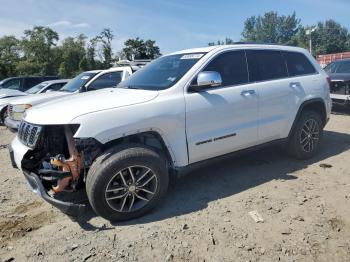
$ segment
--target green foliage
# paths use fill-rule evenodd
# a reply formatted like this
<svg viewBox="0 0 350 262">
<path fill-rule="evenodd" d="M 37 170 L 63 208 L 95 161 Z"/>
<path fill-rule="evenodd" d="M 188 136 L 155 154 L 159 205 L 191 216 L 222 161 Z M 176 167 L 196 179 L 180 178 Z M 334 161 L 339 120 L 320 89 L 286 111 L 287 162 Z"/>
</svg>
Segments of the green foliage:
<svg viewBox="0 0 350 262">
<path fill-rule="evenodd" d="M 52 50 L 54 46 L 56 46 L 57 42 L 59 39 L 58 33 L 47 27 L 36 26 L 31 30 L 24 30 L 24 37 L 21 42 L 21 49 L 23 53 L 23 59 L 26 63 L 21 63 L 20 68 L 24 74 L 27 70 L 32 73 L 32 69 L 36 68 L 36 73 L 44 75 L 53 75 L 57 73 L 53 64 L 52 59 L 53 61 Z"/>
<path fill-rule="evenodd" d="M 270 11 L 266 13 L 262 16 L 253 16 L 247 19 L 244 24 L 244 29 L 242 33 L 243 41 L 254 42 L 274 43 L 283 44 L 296 44 L 294 36 L 298 33 L 301 28 L 300 19 L 297 19 L 295 12 L 291 15 L 285 16 L 279 16 L 277 12 Z"/>
<path fill-rule="evenodd" d="M 208 43 L 208 46 L 223 45 L 227 45 L 234 44 L 235 41 L 230 38 L 228 38 L 226 37 L 224 41 L 219 40 L 218 39 L 216 43 L 214 42 L 212 42 Z"/>
<path fill-rule="evenodd" d="M 61 54 L 62 60 L 59 67 L 59 75 L 63 77 L 68 78 L 72 77 L 81 71 L 87 70 L 87 64 L 85 56 L 85 47 L 86 37 L 82 34 L 75 38 L 71 37 L 67 37 L 63 42 L 61 48 Z"/>
<path fill-rule="evenodd" d="M 130 60 L 137 59 L 154 59 L 160 56 L 161 56 L 160 50 L 158 46 L 156 46 L 155 41 L 151 40 L 147 40 L 145 41 L 137 37 L 137 38 L 133 39 L 129 39 L 124 43 L 125 47 L 123 49 L 121 54 L 122 58 L 125 58 Z"/>
<path fill-rule="evenodd" d="M 112 41 L 114 38 L 114 36 L 111 30 L 109 29 L 104 29 L 95 39 L 95 41 L 100 43 L 101 45 L 102 61 L 103 68 L 107 68 L 111 67 L 113 61 L 112 57 L 113 57 L 112 45 Z"/>
<path fill-rule="evenodd" d="M 315 54 L 326 54 L 347 51 L 350 49 L 350 36 L 348 30 L 344 27 L 343 27 L 338 23 L 333 20 L 328 20 L 323 23 L 321 21 L 317 24 L 316 29 L 312 34 L 312 38 Z"/>
<path fill-rule="evenodd" d="M 36 26 L 29 30 L 25 30 L 22 39 L 18 39 L 13 36 L 6 36 L 0 37 L 0 79 L 20 75 L 58 75 L 62 77 L 69 78 L 73 77 L 81 71 L 110 68 L 120 56 L 114 58 L 112 43 L 114 36 L 111 30 L 107 28 L 103 30 L 100 34 L 90 39 L 81 34 L 76 37 L 67 37 L 58 45 L 59 36 L 57 32 L 48 27 Z M 160 52 L 159 47 L 155 45 L 155 41 L 149 40 L 145 41 L 137 38 L 136 41 L 140 46 L 134 49 L 133 39 L 128 40 L 127 43 L 132 43 L 125 48 L 131 48 L 133 52 L 139 53 L 142 58 L 155 58 L 160 56 Z M 129 58 L 135 53 L 128 53 Z M 118 54 L 126 55 L 122 52 Z"/>
<path fill-rule="evenodd" d="M 19 51 L 20 53 L 20 41 L 13 36 L 5 36 L 1 38 L 0 39 L 0 79 L 4 78 L 10 75 L 15 75 L 16 73 L 16 66 L 19 61 L 20 56 Z"/>
</svg>

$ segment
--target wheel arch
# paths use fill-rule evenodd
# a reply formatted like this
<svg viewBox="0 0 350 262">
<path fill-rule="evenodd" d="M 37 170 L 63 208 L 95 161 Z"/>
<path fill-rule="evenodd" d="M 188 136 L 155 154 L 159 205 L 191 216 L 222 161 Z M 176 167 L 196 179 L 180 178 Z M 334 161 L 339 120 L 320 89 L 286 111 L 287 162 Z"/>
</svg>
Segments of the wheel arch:
<svg viewBox="0 0 350 262">
<path fill-rule="evenodd" d="M 161 133 L 157 130 L 151 129 L 153 130 L 148 130 L 132 133 L 130 133 L 127 135 L 113 139 L 103 144 L 102 145 L 104 151 L 112 147 L 119 145 L 135 144 L 139 144 L 144 145 L 153 149 L 157 152 L 161 154 L 167 161 L 170 166 L 173 167 L 176 161 L 175 156 L 171 149 L 170 145 Z"/>
<path fill-rule="evenodd" d="M 290 137 L 294 129 L 296 124 L 302 113 L 306 110 L 311 110 L 317 112 L 317 113 L 320 112 L 321 120 L 322 120 L 323 126 L 325 126 L 327 122 L 327 116 L 326 105 L 323 99 L 319 98 L 313 98 L 303 102 L 300 106 L 294 119 L 291 129 L 290 129 L 288 137 Z"/>
</svg>

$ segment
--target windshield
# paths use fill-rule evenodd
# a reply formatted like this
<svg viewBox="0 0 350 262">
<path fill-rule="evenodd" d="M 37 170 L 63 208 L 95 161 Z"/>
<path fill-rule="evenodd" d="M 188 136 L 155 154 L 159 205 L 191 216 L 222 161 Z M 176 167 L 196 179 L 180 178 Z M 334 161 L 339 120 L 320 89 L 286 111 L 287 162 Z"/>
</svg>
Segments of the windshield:
<svg viewBox="0 0 350 262">
<path fill-rule="evenodd" d="M 328 73 L 350 73 L 350 60 L 345 60 L 347 61 L 339 61 L 333 62 L 325 67 L 324 70 Z"/>
<path fill-rule="evenodd" d="M 70 92 L 74 92 L 78 90 L 84 85 L 92 78 L 98 73 L 95 72 L 84 72 L 78 75 L 61 88 L 60 91 Z"/>
<path fill-rule="evenodd" d="M 181 79 L 184 74 L 189 70 L 203 57 L 205 53 L 192 53 L 190 54 L 180 54 L 160 57 L 149 64 L 135 73 L 126 80 L 120 83 L 118 87 L 124 88 L 128 88 L 150 90 L 163 90 L 168 88 L 172 86 Z"/>
<path fill-rule="evenodd" d="M 47 83 L 41 83 L 39 84 L 34 86 L 26 91 L 26 93 L 30 94 L 34 94 L 37 93 L 43 88 L 49 84 Z"/>
</svg>

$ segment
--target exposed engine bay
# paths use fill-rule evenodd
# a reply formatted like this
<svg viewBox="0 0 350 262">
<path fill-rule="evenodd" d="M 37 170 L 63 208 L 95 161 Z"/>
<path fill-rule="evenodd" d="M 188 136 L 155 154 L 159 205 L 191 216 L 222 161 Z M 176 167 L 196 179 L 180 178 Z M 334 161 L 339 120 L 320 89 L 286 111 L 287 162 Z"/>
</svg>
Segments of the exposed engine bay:
<svg viewBox="0 0 350 262">
<path fill-rule="evenodd" d="M 96 141 L 93 139 L 74 139 L 73 136 L 79 125 L 66 125 L 64 126 L 47 126 L 43 127 L 35 144 L 32 150 L 28 151 L 22 161 L 22 168 L 28 171 L 36 173 L 40 178 L 44 186 L 48 191 L 52 189 L 52 192 L 57 193 L 64 191 L 76 191 L 79 185 L 83 183 L 85 177 L 86 169 L 88 169 L 92 162 L 99 152 L 99 148 Z M 87 156 L 85 162 L 84 157 L 85 153 Z"/>
</svg>

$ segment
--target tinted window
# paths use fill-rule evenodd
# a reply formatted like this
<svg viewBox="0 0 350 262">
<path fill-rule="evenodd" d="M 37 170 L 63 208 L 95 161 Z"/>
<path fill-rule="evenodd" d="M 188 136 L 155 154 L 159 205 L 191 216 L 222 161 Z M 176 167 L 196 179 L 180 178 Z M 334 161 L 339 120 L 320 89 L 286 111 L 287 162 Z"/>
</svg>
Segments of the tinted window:
<svg viewBox="0 0 350 262">
<path fill-rule="evenodd" d="M 222 86 L 229 86 L 241 84 L 248 82 L 248 74 L 246 61 L 245 52 L 243 51 L 233 51 L 231 52 L 227 52 L 219 55 L 207 65 L 204 71 L 215 71 L 220 73 L 222 78 L 223 83 Z"/>
<path fill-rule="evenodd" d="M 328 73 L 350 73 L 350 62 L 349 60 L 345 60 L 343 61 L 339 61 L 333 62 L 325 67 L 324 70 Z"/>
<path fill-rule="evenodd" d="M 56 91 L 62 88 L 63 85 L 60 83 L 55 83 L 57 84 L 53 84 L 48 87 L 46 91 L 49 90 Z"/>
<path fill-rule="evenodd" d="M 10 89 L 19 90 L 21 86 L 21 80 L 19 79 L 11 79 L 13 80 L 9 80 L 2 84 L 2 88 L 6 88 Z"/>
<path fill-rule="evenodd" d="M 313 74 L 317 71 L 315 69 L 308 59 L 303 54 L 294 52 L 283 52 L 283 54 L 285 58 L 287 64 L 289 76 L 297 76 L 302 75 Z"/>
<path fill-rule="evenodd" d="M 249 68 L 250 81 L 252 82 L 270 80 L 276 79 L 283 78 L 288 76 L 287 71 L 286 64 L 284 60 L 280 51 L 262 50 L 248 50 L 246 51 Z"/>
<path fill-rule="evenodd" d="M 84 72 L 78 75 L 61 88 L 60 91 L 70 92 L 74 92 L 78 90 L 95 76 L 98 73 L 92 72 Z"/>
<path fill-rule="evenodd" d="M 96 90 L 110 87 L 114 87 L 118 85 L 121 81 L 123 72 L 121 71 L 117 71 L 119 72 L 112 72 L 104 74 L 99 77 L 91 83 L 88 87 L 89 90 Z"/>
<path fill-rule="evenodd" d="M 42 79 L 40 78 L 27 78 L 23 81 L 25 81 L 23 89 L 25 91 L 34 86 L 42 82 Z"/>
</svg>

